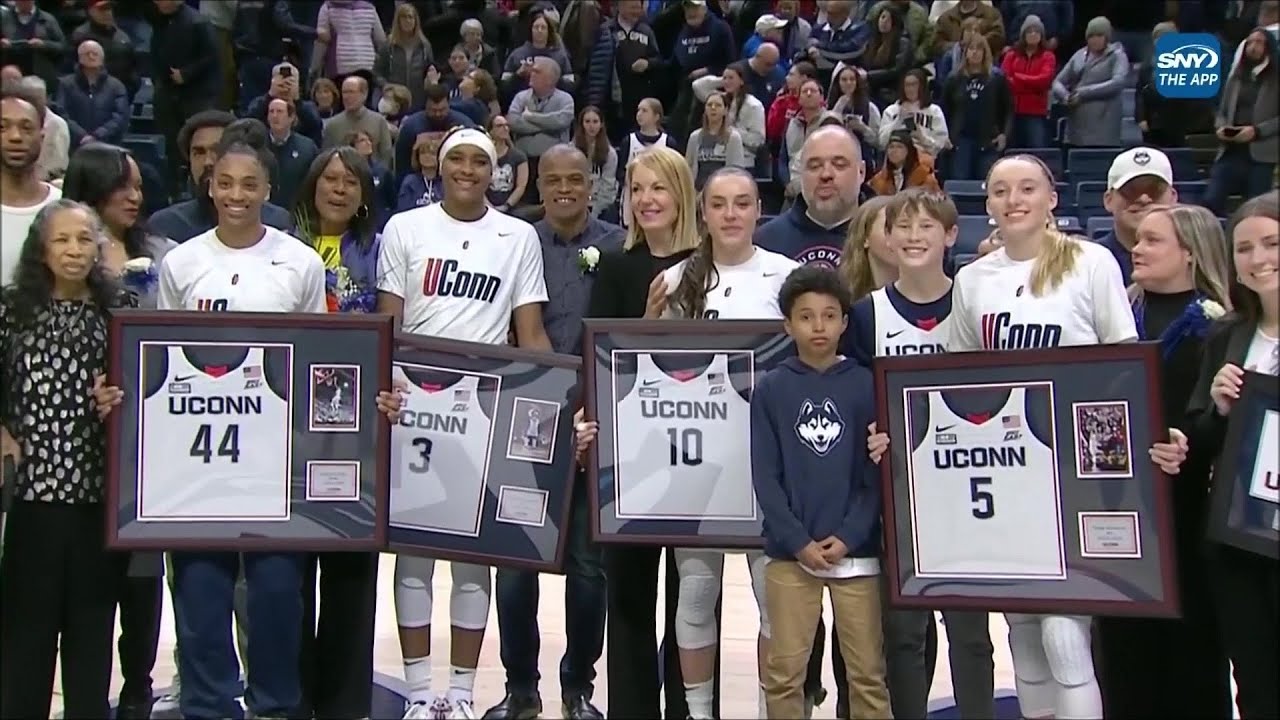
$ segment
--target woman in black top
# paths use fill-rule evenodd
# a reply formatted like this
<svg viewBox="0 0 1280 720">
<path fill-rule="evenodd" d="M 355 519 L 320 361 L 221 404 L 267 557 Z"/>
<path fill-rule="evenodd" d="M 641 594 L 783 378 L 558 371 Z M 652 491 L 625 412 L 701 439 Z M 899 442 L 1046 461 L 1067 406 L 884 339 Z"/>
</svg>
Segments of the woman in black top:
<svg viewBox="0 0 1280 720">
<path fill-rule="evenodd" d="M 79 203 L 62 198 L 39 211 L 22 248 L 14 283 L 0 291 L 0 423 L 20 448 L 0 574 L 0 717 L 49 717 L 55 665 L 61 651 L 63 701 L 66 718 L 102 718 L 107 716 L 116 600 L 123 559 L 104 548 L 105 429 L 93 403 L 94 390 L 102 384 L 106 361 L 109 309 L 133 302 L 99 263 L 104 231 L 94 211 Z"/>
<path fill-rule="evenodd" d="M 1228 717 L 1231 712 L 1229 667 L 1214 613 L 1204 541 L 1209 499 L 1210 471 L 1205 453 L 1195 453 L 1171 481 L 1181 619 L 1099 617 L 1096 649 L 1099 654 L 1105 716 L 1118 718 L 1151 716 Z M 1134 268 L 1130 294 L 1140 338 L 1161 343 L 1165 427 L 1179 427 L 1197 375 L 1204 338 L 1214 320 L 1230 307 L 1225 241 L 1218 221 L 1210 211 L 1197 206 L 1181 205 L 1153 210 L 1140 224 L 1133 252 Z"/>
<path fill-rule="evenodd" d="M 650 286 L 666 270 L 690 255 L 699 242 L 693 180 L 684 156 L 664 145 L 654 145 L 632 156 L 626 169 L 624 187 L 630 194 L 628 231 L 623 251 L 604 253 L 599 259 L 587 317 L 610 318 L 643 318 Z M 652 628 L 657 596 L 657 572 L 662 550 L 649 547 L 608 546 L 604 551 L 608 604 L 607 636 L 608 718 L 663 718 L 659 696 L 659 659 Z M 674 632 L 678 582 L 671 553 L 667 553 L 665 644 L 663 662 L 667 718 L 686 718 L 687 712 Z"/>
<path fill-rule="evenodd" d="M 1280 373 L 1280 272 L 1280 191 L 1273 190 L 1244 203 L 1232 218 L 1229 230 L 1234 271 L 1231 295 L 1233 311 L 1206 338 L 1197 384 L 1189 402 L 1186 424 L 1191 456 L 1204 467 L 1214 463 L 1225 439 L 1228 417 L 1240 393 L 1245 371 L 1275 376 Z M 1280 642 L 1280 566 L 1273 560 L 1226 545 L 1211 543 L 1211 583 L 1221 632 L 1237 686 L 1236 705 L 1243 720 L 1280 717 L 1280 702 L 1274 681 L 1280 672 L 1276 649 Z"/>
<path fill-rule="evenodd" d="M 63 184 L 63 197 L 87 204 L 101 217 L 105 236 L 99 250 L 101 268 L 108 274 L 118 279 L 140 308 L 155 308 L 159 267 L 166 253 L 176 245 L 173 241 L 147 233 L 140 212 L 142 201 L 142 181 L 139 166 L 130 152 L 113 144 L 92 143 L 78 149 L 72 156 Z M 149 718 L 153 704 L 152 674 L 156 660 L 161 621 L 164 566 L 162 553 L 157 552 L 128 553 L 129 562 L 123 564 L 119 599 L 120 635 L 118 646 L 120 669 L 124 682 L 119 695 L 117 718 L 127 720 Z"/>
</svg>

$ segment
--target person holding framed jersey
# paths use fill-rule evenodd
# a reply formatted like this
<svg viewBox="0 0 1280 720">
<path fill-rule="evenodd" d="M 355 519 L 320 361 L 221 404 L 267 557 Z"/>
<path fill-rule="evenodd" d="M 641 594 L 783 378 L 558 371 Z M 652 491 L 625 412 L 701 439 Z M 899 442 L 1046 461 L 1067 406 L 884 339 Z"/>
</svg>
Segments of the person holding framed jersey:
<svg viewBox="0 0 1280 720">
<path fill-rule="evenodd" d="M 788 257 L 756 247 L 751 239 L 761 210 L 756 184 L 749 172 L 738 167 L 718 169 L 708 177 L 701 194 L 701 213 L 707 234 L 692 256 L 657 276 L 651 286 L 646 317 L 726 319 L 783 319 L 776 303 L 784 279 L 800 264 Z M 679 583 L 675 631 L 689 717 L 693 720 L 713 719 L 713 685 L 719 630 L 714 611 L 722 588 L 725 551 L 711 549 L 676 548 L 674 552 Z M 758 668 L 762 670 L 767 663 L 770 628 L 764 598 L 764 555 L 761 550 L 746 553 L 753 591 L 759 611 Z M 766 717 L 762 674 L 758 717 Z"/>
<path fill-rule="evenodd" d="M 473 128 L 455 128 L 442 139 L 438 159 L 445 194 L 441 202 L 395 214 L 384 227 L 378 266 L 378 311 L 392 315 L 404 332 L 504 346 L 512 329 L 520 348 L 550 352 L 551 344 L 543 324 L 541 307 L 548 299 L 540 241 L 532 225 L 487 206 L 486 196 L 498 155 L 489 135 Z M 400 554 L 396 560 L 394 594 L 405 677 L 410 689 L 404 718 L 475 717 L 473 691 L 489 612 L 492 578 L 489 566 L 451 562 L 452 588 L 450 600 L 451 641 L 449 687 L 444 695 L 431 692 L 431 625 L 435 559 Z M 462 273 L 489 278 L 485 292 L 449 291 L 447 283 Z M 441 482 L 461 482 L 462 478 L 441 478 Z"/>
<path fill-rule="evenodd" d="M 1045 346 L 1111 344 L 1136 341 L 1138 335 L 1117 261 L 1105 247 L 1061 233 L 1052 214 L 1058 200 L 1051 170 L 1038 158 L 1027 155 L 1009 155 L 997 161 L 988 174 L 986 206 L 1004 244 L 960 270 L 954 281 L 948 351 L 1028 349 L 1033 341 Z M 1091 653 L 1091 617 L 1006 613 L 1019 703 L 1023 717 L 1102 718 L 1102 704 Z M 1165 472 L 1176 473 L 1186 456 L 1187 441 L 1181 430 L 1169 429 L 1169 442 L 1154 443 L 1148 454 Z M 1004 319 L 996 332 L 983 332 L 984 318 L 1000 313 Z"/>
<path fill-rule="evenodd" d="M 172 554 L 174 607 L 183 684 L 180 705 L 184 718 L 244 718 L 245 710 L 240 703 L 240 674 L 231 635 L 231 610 L 235 582 L 243 562 L 249 597 L 249 624 L 255 628 L 248 642 L 249 668 L 245 698 L 250 713 L 259 718 L 290 717 L 301 699 L 299 660 L 303 554 L 296 553 L 177 552 Z M 159 274 L 158 309 L 246 312 L 326 313 L 324 264 L 315 251 L 292 236 L 263 224 L 260 213 L 269 196 L 272 158 L 268 151 L 231 135 L 218 144 L 208 189 L 218 218 L 217 225 L 167 253 Z M 122 390 L 109 385 L 95 392 L 96 403 L 104 414 L 124 399 Z M 377 396 L 378 410 L 393 420 L 398 416 L 399 398 L 384 389 Z"/>
<path fill-rule="evenodd" d="M 952 281 L 943 270 L 947 250 L 954 245 L 958 232 L 958 210 L 947 194 L 914 187 L 892 197 L 883 211 L 886 239 L 897 269 L 897 280 L 856 301 L 852 309 L 847 346 L 851 355 L 869 367 L 875 357 L 939 353 L 946 352 L 951 308 Z M 953 683 L 960 718 L 972 719 L 994 717 L 994 664 L 988 612 L 943 611 Z M 934 623 L 932 611 L 896 609 L 886 611 L 885 624 L 888 683 L 895 717 L 923 717 L 927 712 L 932 674 L 926 648 L 929 627 Z"/>
</svg>

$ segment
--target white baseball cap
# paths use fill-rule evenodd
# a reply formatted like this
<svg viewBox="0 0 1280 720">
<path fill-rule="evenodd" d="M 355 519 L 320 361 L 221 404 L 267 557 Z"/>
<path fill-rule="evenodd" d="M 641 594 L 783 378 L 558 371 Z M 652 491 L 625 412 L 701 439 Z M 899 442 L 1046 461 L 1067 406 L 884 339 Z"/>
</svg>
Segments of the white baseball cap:
<svg viewBox="0 0 1280 720">
<path fill-rule="evenodd" d="M 1109 170 L 1107 180 L 1109 189 L 1118 189 L 1130 181 L 1141 176 L 1153 176 L 1162 180 L 1167 184 L 1172 185 L 1174 181 L 1171 163 L 1167 155 L 1158 149 L 1147 147 L 1137 147 L 1121 153 L 1114 159 Z"/>
<path fill-rule="evenodd" d="M 769 14 L 761 16 L 756 22 L 755 27 L 756 33 L 761 33 L 784 28 L 787 24 L 787 21 L 775 15 Z"/>
</svg>

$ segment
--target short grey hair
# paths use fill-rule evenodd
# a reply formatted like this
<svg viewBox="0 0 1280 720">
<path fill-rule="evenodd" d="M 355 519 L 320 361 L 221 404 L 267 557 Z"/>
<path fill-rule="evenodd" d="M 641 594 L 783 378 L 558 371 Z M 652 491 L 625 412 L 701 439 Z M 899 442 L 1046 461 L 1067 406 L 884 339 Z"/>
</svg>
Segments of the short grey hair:
<svg viewBox="0 0 1280 720">
<path fill-rule="evenodd" d="M 468 18 L 461 23 L 460 30 L 460 36 L 465 35 L 467 31 L 472 30 L 480 32 L 483 37 L 483 26 L 480 21 L 474 18 Z"/>
<path fill-rule="evenodd" d="M 537 56 L 532 59 L 533 64 L 538 68 L 550 74 L 553 82 L 558 82 L 561 76 L 561 69 L 559 63 L 551 58 L 546 56 Z"/>
</svg>

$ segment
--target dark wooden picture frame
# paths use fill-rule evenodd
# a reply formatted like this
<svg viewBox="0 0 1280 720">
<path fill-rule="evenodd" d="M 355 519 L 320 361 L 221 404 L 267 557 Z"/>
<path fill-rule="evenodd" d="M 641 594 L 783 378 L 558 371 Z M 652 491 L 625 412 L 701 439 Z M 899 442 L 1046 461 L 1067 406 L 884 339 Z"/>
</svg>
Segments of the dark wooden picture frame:
<svg viewBox="0 0 1280 720">
<path fill-rule="evenodd" d="M 565 385 L 566 390 L 564 398 L 532 398 L 525 394 L 506 400 L 508 390 L 505 386 L 498 392 L 492 420 L 498 432 L 506 429 L 498 420 L 502 417 L 510 418 L 516 402 L 556 402 L 560 407 L 551 462 L 545 465 L 523 464 L 531 473 L 546 467 L 549 478 L 564 477 L 557 504 L 552 504 L 549 491 L 546 515 L 556 532 L 553 556 L 548 560 L 500 552 L 464 549 L 461 542 L 448 542 L 451 536 L 427 530 L 389 527 L 387 548 L 392 551 L 443 560 L 558 574 L 562 573 L 571 522 L 573 489 L 578 469 L 574 451 L 576 443 L 573 416 L 576 410 L 578 377 L 582 362 L 577 356 L 521 349 L 510 346 L 468 342 L 397 333 L 395 361 L 412 361 L 428 356 L 451 356 L 452 361 L 436 361 L 441 366 L 456 367 L 457 372 L 497 372 L 481 368 L 497 363 L 531 365 L 551 370 L 566 370 L 574 374 Z M 485 526 L 496 526 L 497 499 L 490 500 L 493 477 L 490 473 L 495 462 L 506 462 L 498 455 L 506 445 L 495 436 L 490 445 L 490 455 L 482 504 L 479 535 L 474 539 L 482 545 Z M 402 535 L 412 535 L 423 539 L 408 543 L 397 538 Z M 493 544 L 500 546 L 509 545 L 500 541 Z"/>
<path fill-rule="evenodd" d="M 372 418 L 372 437 L 367 426 L 363 432 L 352 432 L 369 448 L 358 460 L 357 491 L 366 486 L 364 465 L 372 465 L 372 497 L 361 491 L 356 504 L 371 500 L 372 516 L 368 518 L 369 533 L 362 537 L 341 537 L 334 534 L 311 536 L 288 535 L 274 536 L 260 531 L 265 523 L 243 523 L 246 529 L 233 537 L 190 538 L 132 537 L 121 535 L 122 445 L 125 413 L 118 407 L 107 417 L 107 432 L 106 543 L 109 548 L 122 550 L 321 551 L 378 551 L 385 548 L 389 466 L 386 450 L 390 434 L 390 422 L 372 407 L 377 393 L 391 387 L 391 352 L 394 333 L 392 316 L 373 314 L 332 314 L 160 311 L 150 310 L 121 310 L 112 312 L 109 331 L 108 384 L 126 389 L 124 353 L 138 353 L 138 345 L 125 346 L 124 335 L 128 326 L 168 329 L 181 334 L 198 334 L 200 330 L 210 330 L 210 339 L 202 342 L 251 343 L 264 340 L 236 341 L 227 337 L 227 331 L 246 333 L 274 332 L 278 337 L 296 333 L 332 335 L 337 331 L 366 332 L 376 335 L 376 362 L 366 361 L 360 372 L 359 398 L 353 401 L 359 416 Z M 296 436 L 309 434 L 310 428 L 295 415 L 290 420 L 291 444 L 297 445 Z M 310 358 L 293 356 L 292 378 L 308 372 Z M 351 363 L 337 348 L 333 357 L 324 359 L 321 364 Z M 314 502 L 293 492 L 289 506 Z M 296 475 L 296 457 L 291 458 L 290 476 Z M 353 462 L 347 457 L 330 461 L 349 465 Z M 123 403 L 139 402 L 127 392 Z M 217 524 L 216 519 L 198 524 Z M 322 462 L 326 459 L 310 458 L 312 462 Z M 169 520 L 166 525 L 180 524 Z"/>
<path fill-rule="evenodd" d="M 1246 372 L 1241 395 L 1231 409 L 1226 437 L 1213 473 L 1208 533 L 1216 541 L 1274 560 L 1280 559 L 1280 531 L 1275 526 L 1280 520 L 1280 507 L 1251 495 L 1249 486 L 1260 445 L 1269 429 L 1263 427 L 1267 412 L 1280 412 L 1280 388 L 1275 377 L 1254 372 Z M 1265 515 L 1270 515 L 1271 522 L 1266 521 Z"/>
<path fill-rule="evenodd" d="M 601 382 L 613 382 L 612 376 L 604 376 L 597 366 L 600 343 L 618 337 L 645 336 L 652 339 L 652 345 L 641 347 L 626 346 L 629 351 L 694 351 L 751 353 L 755 383 L 779 361 L 794 354 L 794 346 L 785 334 L 781 320 L 694 320 L 588 319 L 584 321 L 583 380 L 585 416 L 600 423 L 600 435 L 590 448 L 586 464 L 592 538 L 596 543 L 609 544 L 746 549 L 758 549 L 764 545 L 760 530 L 763 518 L 757 506 L 755 520 L 645 519 L 620 519 L 614 514 L 608 523 L 635 529 L 629 532 L 618 532 L 606 527 L 607 500 L 601 482 L 613 483 L 615 471 L 601 472 L 601 460 L 605 453 L 613 455 L 616 406 L 606 402 L 597 390 Z M 767 351 L 769 361 L 760 362 Z"/>
<path fill-rule="evenodd" d="M 938 610 L 947 609 L 1059 614 L 1175 617 L 1180 613 L 1169 479 L 1146 455 L 1150 443 L 1168 438 L 1161 407 L 1159 346 L 1148 343 L 1032 350 L 954 353 L 877 358 L 874 363 L 879 427 L 890 433 L 890 449 L 881 461 L 889 603 L 895 607 Z M 907 455 L 915 451 L 913 437 L 906 437 L 908 393 L 983 384 L 1014 386 L 1047 385 L 1047 413 L 1052 422 L 1052 454 L 1057 462 L 1055 496 L 1059 505 L 1058 538 L 1062 577 L 1054 579 L 1007 578 L 974 574 L 941 582 L 915 575 L 914 528 L 900 525 L 900 520 L 914 523 Z M 1095 405 L 1117 405 L 1123 402 L 1129 476 L 1084 473 L 1078 457 L 1085 441 L 1064 416 L 1076 419 L 1077 408 Z M 1086 552 L 1083 527 L 1085 516 L 1132 515 L 1134 554 Z M 1095 497 L 1103 506 L 1119 493 L 1135 507 L 1087 507 L 1079 498 Z M 955 438 L 920 428 L 937 445 L 956 442 Z M 1010 533 L 1008 543 L 1019 543 L 1017 533 Z M 1069 509 L 1077 510 L 1073 530 Z M 1107 372 L 1120 372 L 1106 383 Z M 1021 416 L 1009 416 L 1011 427 Z M 977 504 L 973 516 L 983 517 Z M 1140 576 L 1145 584 L 1128 579 Z"/>
</svg>

